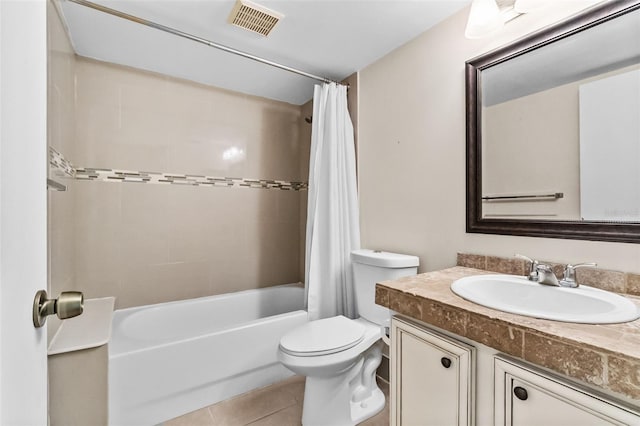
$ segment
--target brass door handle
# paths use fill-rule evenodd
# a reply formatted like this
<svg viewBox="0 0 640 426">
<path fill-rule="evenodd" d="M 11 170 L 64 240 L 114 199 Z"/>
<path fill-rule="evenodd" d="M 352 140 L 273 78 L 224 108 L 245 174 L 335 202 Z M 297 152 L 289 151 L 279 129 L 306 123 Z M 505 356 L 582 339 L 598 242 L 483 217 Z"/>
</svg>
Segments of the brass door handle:
<svg viewBox="0 0 640 426">
<path fill-rule="evenodd" d="M 42 327 L 46 322 L 46 316 L 56 314 L 60 320 L 74 317 L 82 314 L 84 298 L 83 293 L 74 291 L 66 292 L 62 292 L 58 299 L 49 299 L 46 290 L 39 290 L 35 295 L 33 307 L 33 323 L 36 328 Z"/>
</svg>

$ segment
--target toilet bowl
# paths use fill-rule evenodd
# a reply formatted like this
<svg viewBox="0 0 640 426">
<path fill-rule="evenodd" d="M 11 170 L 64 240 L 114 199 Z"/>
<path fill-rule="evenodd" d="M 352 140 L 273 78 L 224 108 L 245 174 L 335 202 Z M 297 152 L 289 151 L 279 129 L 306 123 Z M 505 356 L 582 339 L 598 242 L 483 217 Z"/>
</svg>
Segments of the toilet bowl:
<svg viewBox="0 0 640 426">
<path fill-rule="evenodd" d="M 312 321 L 289 332 L 280 341 L 278 359 L 286 367 L 298 374 L 306 376 L 302 422 L 303 426 L 344 426 L 355 425 L 378 413 L 385 407 L 385 397 L 375 381 L 376 371 L 381 362 L 383 343 L 382 338 L 393 312 L 375 304 L 375 282 L 416 274 L 418 262 L 418 257 L 367 250 L 355 250 L 351 256 L 353 265 L 356 299 L 360 317 L 354 320 L 339 316 Z"/>
<path fill-rule="evenodd" d="M 306 426 L 329 426 L 354 425 L 380 412 L 385 406 L 385 397 L 378 387 L 375 378 L 376 369 L 380 365 L 382 354 L 382 328 L 361 318 L 352 320 L 342 316 L 308 322 L 296 330 L 301 335 L 306 333 L 307 340 L 312 340 L 314 336 L 325 337 L 329 336 L 338 337 L 323 349 L 317 344 L 305 351 L 299 341 L 290 335 L 284 336 L 280 344 L 279 357 L 280 362 L 295 373 L 306 376 L 302 423 Z"/>
</svg>

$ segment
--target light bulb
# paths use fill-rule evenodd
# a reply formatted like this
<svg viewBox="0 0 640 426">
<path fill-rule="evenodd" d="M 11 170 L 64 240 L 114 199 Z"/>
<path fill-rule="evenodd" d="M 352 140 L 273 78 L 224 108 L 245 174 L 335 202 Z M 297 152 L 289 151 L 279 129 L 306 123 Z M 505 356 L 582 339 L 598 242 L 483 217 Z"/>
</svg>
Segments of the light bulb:
<svg viewBox="0 0 640 426">
<path fill-rule="evenodd" d="M 529 13 L 540 9 L 544 6 L 550 2 L 547 0 L 516 0 L 514 4 L 514 10 L 519 13 Z"/>
<path fill-rule="evenodd" d="M 481 38 L 489 35 L 502 27 L 504 23 L 497 4 L 494 0 L 473 0 L 470 11 L 465 33 L 465 37 L 471 39 Z"/>
</svg>

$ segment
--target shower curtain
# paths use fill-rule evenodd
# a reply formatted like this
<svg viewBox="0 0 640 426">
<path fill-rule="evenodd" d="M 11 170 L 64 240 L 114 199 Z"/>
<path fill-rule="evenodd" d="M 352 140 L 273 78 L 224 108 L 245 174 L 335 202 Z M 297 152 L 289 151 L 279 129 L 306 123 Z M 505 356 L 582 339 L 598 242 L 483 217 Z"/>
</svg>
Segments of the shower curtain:
<svg viewBox="0 0 640 426">
<path fill-rule="evenodd" d="M 347 86 L 330 83 L 314 86 L 313 113 L 306 236 L 306 256 L 305 285 L 307 306 L 310 320 L 314 320 L 339 315 L 355 318 L 357 315 L 354 296 L 353 281 L 349 252 L 360 247 L 359 218 L 356 179 L 356 165 L 353 127 L 347 108 Z"/>
</svg>

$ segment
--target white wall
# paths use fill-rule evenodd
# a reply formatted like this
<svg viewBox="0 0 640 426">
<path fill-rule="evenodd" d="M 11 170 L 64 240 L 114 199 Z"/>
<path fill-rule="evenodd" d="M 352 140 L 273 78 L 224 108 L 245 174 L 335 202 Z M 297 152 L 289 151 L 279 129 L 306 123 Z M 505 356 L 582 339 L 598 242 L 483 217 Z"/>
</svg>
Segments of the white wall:
<svg viewBox="0 0 640 426">
<path fill-rule="evenodd" d="M 464 67 L 465 61 L 518 38 L 536 29 L 557 21 L 594 2 L 582 1 L 555 1 L 552 9 L 540 14 L 521 17 L 511 22 L 496 36 L 479 40 L 466 40 L 463 35 L 468 12 L 468 7 L 360 72 L 359 165 L 362 241 L 364 247 L 417 254 L 421 260 L 421 272 L 454 266 L 457 252 L 471 252 L 511 257 L 517 251 L 537 258 L 569 262 L 596 261 L 604 268 L 640 272 L 640 245 L 523 237 L 465 234 L 465 120 Z"/>
<path fill-rule="evenodd" d="M 632 181 L 627 175 L 618 177 L 618 185 L 612 185 L 609 177 L 611 170 L 602 170 L 602 165 L 609 164 L 620 172 L 620 162 L 626 160 L 635 165 L 638 156 L 629 155 L 632 151 L 610 150 L 611 140 L 609 130 L 613 127 L 620 129 L 620 116 L 626 114 L 628 123 L 638 131 L 640 124 L 633 122 L 639 113 L 628 104 L 621 105 L 619 97 L 626 93 L 630 103 L 637 102 L 637 91 L 633 91 L 634 84 L 640 85 L 640 79 L 631 77 L 617 94 L 609 90 L 601 91 L 616 100 L 616 108 L 601 109 L 601 103 L 595 101 L 590 109 L 595 116 L 602 118 L 597 120 L 580 118 L 585 113 L 580 92 L 593 83 L 636 70 L 640 73 L 640 63 L 483 108 L 482 115 L 483 124 L 482 170 L 483 195 L 506 194 L 528 194 L 562 192 L 564 197 L 555 201 L 503 202 L 485 202 L 482 207 L 484 217 L 514 214 L 523 215 L 553 215 L 549 220 L 580 220 L 584 217 L 588 220 L 635 220 L 631 217 L 616 219 L 609 216 L 603 219 L 587 216 L 580 210 L 585 201 L 581 194 L 581 172 L 598 179 L 601 175 L 608 178 L 600 181 L 599 186 L 604 190 L 596 197 L 597 211 L 635 211 L 639 199 L 628 197 L 633 191 L 638 192 L 637 177 Z M 581 147 L 585 142 L 585 130 L 580 128 L 586 123 L 603 125 L 602 130 L 608 137 L 595 137 L 595 147 L 603 150 L 593 156 L 593 165 L 586 165 L 581 157 Z M 636 172 L 633 166 L 621 169 L 632 175 Z M 604 162 L 606 151 L 616 154 Z M 609 114 L 611 121 L 604 120 L 604 112 Z M 626 140 L 634 141 L 639 138 L 627 137 Z M 635 149 L 635 142 L 628 149 Z M 615 186 L 619 191 L 610 191 Z"/>
<path fill-rule="evenodd" d="M 580 86 L 580 149 L 581 215 L 587 220 L 622 221 L 640 221 L 640 170 L 637 163 L 640 158 L 640 89 L 640 70 L 635 70 Z"/>
<path fill-rule="evenodd" d="M 482 195 L 539 194 L 563 193 L 564 197 L 553 201 L 548 200 L 505 202 L 482 202 L 483 217 L 490 215 L 506 216 L 510 214 L 531 215 L 553 215 L 550 220 L 580 220 L 580 201 L 578 83 L 573 83 L 487 107 L 482 110 L 483 130 L 482 163 Z"/>
</svg>

